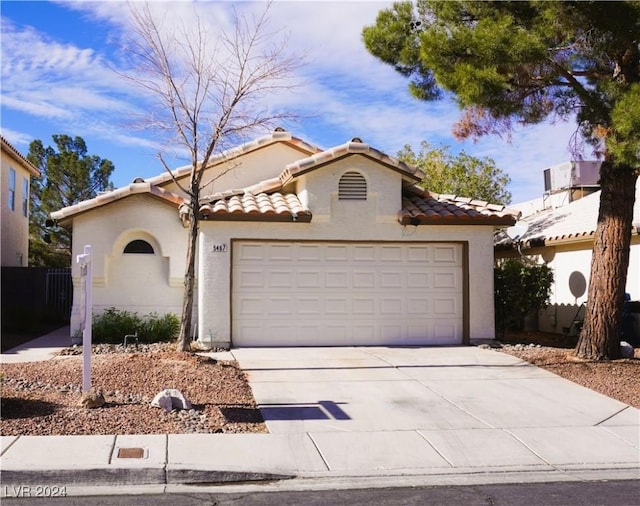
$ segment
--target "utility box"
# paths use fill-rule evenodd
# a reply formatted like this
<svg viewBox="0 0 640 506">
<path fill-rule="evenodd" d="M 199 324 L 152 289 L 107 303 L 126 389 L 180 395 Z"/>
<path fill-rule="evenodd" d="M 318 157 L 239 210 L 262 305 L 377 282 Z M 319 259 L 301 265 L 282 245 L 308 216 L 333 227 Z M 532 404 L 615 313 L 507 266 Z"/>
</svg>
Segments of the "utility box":
<svg viewBox="0 0 640 506">
<path fill-rule="evenodd" d="M 548 168 L 544 170 L 544 184 L 545 192 L 552 193 L 572 188 L 585 187 L 598 187 L 599 173 L 602 162 L 598 161 L 569 161 Z"/>
</svg>

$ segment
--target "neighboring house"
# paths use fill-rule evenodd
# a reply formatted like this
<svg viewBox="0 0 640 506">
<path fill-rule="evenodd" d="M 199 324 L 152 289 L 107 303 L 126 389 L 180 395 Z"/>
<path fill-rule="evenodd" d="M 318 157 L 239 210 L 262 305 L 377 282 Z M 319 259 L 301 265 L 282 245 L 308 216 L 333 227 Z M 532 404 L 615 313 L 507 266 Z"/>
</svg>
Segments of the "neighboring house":
<svg viewBox="0 0 640 506">
<path fill-rule="evenodd" d="M 5 139 L 5 138 L 0 135 L 1 151 L 1 210 L 0 214 L 1 228 L 1 265 L 9 267 L 28 266 L 29 250 L 29 206 L 30 180 L 32 176 L 39 177 L 41 172 L 33 165 L 15 148 Z"/>
<path fill-rule="evenodd" d="M 494 337 L 493 274 L 493 234 L 497 228 L 515 224 L 515 212 L 495 204 L 429 193 L 416 186 L 424 173 L 355 139 L 325 152 L 278 129 L 271 134 L 216 156 L 203 179 L 209 182 L 201 198 L 197 270 L 197 338 L 206 346 L 295 346 L 461 344 Z M 73 255 L 81 253 L 85 243 L 94 246 L 94 309 L 97 313 L 111 306 L 139 312 L 181 312 L 187 232 L 183 222 L 187 218 L 181 192 L 168 173 L 143 181 L 139 178 L 129 185 L 51 214 L 61 225 L 73 227 Z M 71 325 L 72 332 L 79 327 L 79 294 L 75 294 Z M 175 170 L 174 177 L 185 183 L 190 167 Z M 78 285 L 79 268 L 73 265 L 74 282 Z"/>
<path fill-rule="evenodd" d="M 538 325 L 540 330 L 557 333 L 570 332 L 574 333 L 576 329 L 571 328 L 574 318 L 580 319 L 583 315 L 582 304 L 587 302 L 587 290 L 589 281 L 594 235 L 596 229 L 600 196 L 599 188 L 594 183 L 590 175 L 587 181 L 576 178 L 566 186 L 546 188 L 547 192 L 544 197 L 535 201 L 513 206 L 524 214 L 520 221 L 528 223 L 528 231 L 514 242 L 502 232 L 497 233 L 496 248 L 496 258 L 519 256 L 518 245 L 522 254 L 541 263 L 545 263 L 553 270 L 554 280 L 549 307 L 539 312 Z M 640 300 L 640 182 L 636 188 L 629 266 L 627 275 L 626 290 L 632 300 Z M 591 164 L 594 162 L 577 162 L 581 164 Z"/>
</svg>

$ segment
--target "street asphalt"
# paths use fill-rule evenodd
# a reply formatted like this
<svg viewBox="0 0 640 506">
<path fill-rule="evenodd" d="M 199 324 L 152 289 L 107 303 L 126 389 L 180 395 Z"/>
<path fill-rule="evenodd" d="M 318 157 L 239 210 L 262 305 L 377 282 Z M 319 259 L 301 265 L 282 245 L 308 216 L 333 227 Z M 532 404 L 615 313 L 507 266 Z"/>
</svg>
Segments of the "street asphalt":
<svg viewBox="0 0 640 506">
<path fill-rule="evenodd" d="M 15 496 L 24 487 L 50 494 L 63 487 L 67 495 L 91 488 L 146 487 L 151 491 L 207 485 L 275 482 L 289 488 L 334 486 L 357 480 L 374 487 L 394 484 L 441 484 L 506 483 L 640 478 L 640 411 L 498 351 L 472 347 L 239 348 L 213 355 L 221 360 L 235 359 L 246 373 L 270 434 L 185 434 L 69 436 L 0 436 L 1 496 Z M 68 329 L 62 329 L 1 355 L 1 362 L 49 360 L 57 350 L 69 344 Z"/>
</svg>

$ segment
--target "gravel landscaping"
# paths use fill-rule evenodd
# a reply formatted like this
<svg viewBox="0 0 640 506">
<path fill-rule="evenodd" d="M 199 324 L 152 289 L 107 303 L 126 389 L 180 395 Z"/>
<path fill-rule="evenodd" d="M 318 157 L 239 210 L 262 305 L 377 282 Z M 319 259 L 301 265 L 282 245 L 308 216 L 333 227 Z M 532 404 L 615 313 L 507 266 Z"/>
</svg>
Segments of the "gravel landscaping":
<svg viewBox="0 0 640 506">
<path fill-rule="evenodd" d="M 43 362 L 2 364 L 2 418 L 0 422 L 0 435 L 115 434 L 214 433 L 267 432 L 245 376 L 235 362 L 216 361 L 208 357 L 172 351 L 173 344 L 140 346 L 137 352 L 133 346 L 126 353 L 122 346 L 98 345 L 92 361 L 92 385 L 101 389 L 106 402 L 101 408 L 89 409 L 80 406 L 82 378 L 82 357 L 73 355 Z M 175 410 L 169 413 L 149 405 L 154 396 L 165 388 L 177 388 L 192 402 L 193 410 Z"/>
<path fill-rule="evenodd" d="M 244 373 L 235 362 L 217 361 L 209 357 L 177 352 L 168 343 L 125 348 L 120 345 L 97 345 L 92 360 L 92 384 L 101 390 L 106 402 L 101 408 L 89 409 L 80 406 L 82 376 L 82 358 L 78 348 L 65 350 L 63 356 L 44 362 L 2 364 L 2 403 L 0 435 L 209 433 L 222 432 L 228 433 L 267 432 Z M 603 362 L 589 362 L 577 361 L 571 357 L 572 343 L 558 336 L 538 334 L 513 334 L 502 343 L 495 343 L 494 351 L 508 353 L 600 393 L 640 409 L 640 350 L 635 350 L 635 358 Z M 154 396 L 165 388 L 177 388 L 191 401 L 194 409 L 168 412 L 149 405 Z"/>
</svg>

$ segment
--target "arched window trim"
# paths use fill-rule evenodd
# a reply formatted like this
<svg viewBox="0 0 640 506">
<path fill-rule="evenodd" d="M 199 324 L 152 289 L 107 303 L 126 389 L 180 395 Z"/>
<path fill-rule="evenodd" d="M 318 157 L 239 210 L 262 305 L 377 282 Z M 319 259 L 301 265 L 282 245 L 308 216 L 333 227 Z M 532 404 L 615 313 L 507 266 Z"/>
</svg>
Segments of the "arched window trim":
<svg viewBox="0 0 640 506">
<path fill-rule="evenodd" d="M 134 239 L 126 244 L 123 250 L 123 254 L 155 254 L 154 248 L 148 241 L 141 239 Z"/>
<path fill-rule="evenodd" d="M 360 172 L 351 170 L 344 173 L 340 178 L 338 188 L 338 200 L 367 200 L 367 183 L 365 177 Z"/>
</svg>

